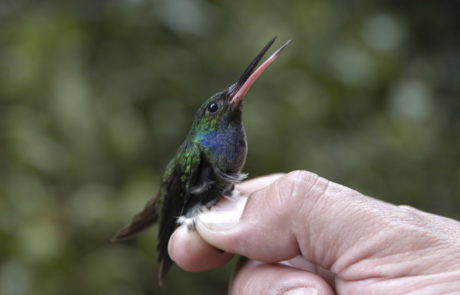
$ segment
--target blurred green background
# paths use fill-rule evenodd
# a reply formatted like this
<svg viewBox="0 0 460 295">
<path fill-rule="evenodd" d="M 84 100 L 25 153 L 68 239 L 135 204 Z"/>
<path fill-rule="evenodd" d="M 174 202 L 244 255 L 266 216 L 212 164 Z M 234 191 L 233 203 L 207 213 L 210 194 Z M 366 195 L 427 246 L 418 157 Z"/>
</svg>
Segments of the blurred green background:
<svg viewBox="0 0 460 295">
<path fill-rule="evenodd" d="M 231 266 L 204 273 L 187 273 L 175 268 L 162 288 L 156 286 L 157 268 L 155 256 L 156 229 L 150 230 L 134 241 L 122 244 L 111 244 L 107 241 L 156 191 L 164 167 L 184 138 L 197 108 L 203 100 L 233 83 L 262 46 L 274 36 L 278 36 L 277 46 L 289 39 L 294 41 L 252 88 L 245 105 L 244 117 L 250 148 L 245 170 L 252 177 L 280 171 L 306 169 L 370 195 L 399 204 L 409 204 L 428 211 L 460 219 L 460 8 L 457 1 L 288 1 L 124 0 L 102 1 L 83 0 L 51 1 L 1 0 L 0 5 L 0 295 L 43 294 L 225 294 Z"/>
</svg>

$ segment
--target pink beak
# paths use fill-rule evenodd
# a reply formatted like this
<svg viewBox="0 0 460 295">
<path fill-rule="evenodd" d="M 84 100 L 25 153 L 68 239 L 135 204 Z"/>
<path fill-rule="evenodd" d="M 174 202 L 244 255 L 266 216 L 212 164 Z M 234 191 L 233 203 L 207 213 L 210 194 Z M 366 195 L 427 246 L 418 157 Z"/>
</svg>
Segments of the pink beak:
<svg viewBox="0 0 460 295">
<path fill-rule="evenodd" d="M 228 98 L 230 103 L 235 106 L 239 106 L 250 88 L 256 80 L 264 71 L 280 54 L 284 49 L 290 42 L 290 40 L 288 41 L 277 50 L 264 62 L 254 71 L 254 69 L 275 40 L 275 37 L 266 45 L 251 63 L 247 68 L 239 80 L 234 86 Z"/>
</svg>

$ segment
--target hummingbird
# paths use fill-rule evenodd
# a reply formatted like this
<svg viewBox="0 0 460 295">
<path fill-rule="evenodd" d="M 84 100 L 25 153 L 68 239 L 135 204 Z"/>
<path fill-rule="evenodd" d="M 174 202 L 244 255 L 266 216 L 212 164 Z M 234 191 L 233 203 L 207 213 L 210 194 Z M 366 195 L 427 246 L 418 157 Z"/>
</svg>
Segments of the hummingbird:
<svg viewBox="0 0 460 295">
<path fill-rule="evenodd" d="M 148 201 L 144 208 L 134 216 L 131 222 L 123 228 L 111 239 L 115 242 L 122 241 L 130 238 L 147 228 L 158 223 L 159 229 L 157 244 L 157 254 L 159 265 L 159 285 L 174 262 L 168 255 L 168 243 L 170 237 L 177 227 L 184 223 L 188 225 L 188 229 L 194 229 L 194 219 L 202 210 L 209 209 L 219 201 L 222 196 L 231 196 L 235 185 L 247 176 L 241 172 L 245 162 L 247 153 L 247 139 L 242 120 L 242 103 L 248 91 L 255 81 L 262 73 L 280 54 L 290 41 L 287 42 L 277 50 L 264 62 L 256 69 L 257 65 L 274 42 L 276 37 L 267 43 L 247 67 L 237 81 L 228 88 L 213 95 L 204 102 L 197 111 L 191 128 L 185 140 L 167 166 L 161 180 L 161 184 L 157 195 Z"/>
</svg>

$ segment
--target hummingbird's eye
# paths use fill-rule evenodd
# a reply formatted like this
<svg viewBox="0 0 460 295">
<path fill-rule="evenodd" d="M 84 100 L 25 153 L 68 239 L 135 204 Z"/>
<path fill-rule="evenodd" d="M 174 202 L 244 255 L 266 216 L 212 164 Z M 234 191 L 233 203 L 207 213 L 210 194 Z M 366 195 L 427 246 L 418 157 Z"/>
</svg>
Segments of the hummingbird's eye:
<svg viewBox="0 0 460 295">
<path fill-rule="evenodd" d="M 215 102 L 212 102 L 208 104 L 207 109 L 209 113 L 214 113 L 219 109 L 219 105 Z"/>
</svg>

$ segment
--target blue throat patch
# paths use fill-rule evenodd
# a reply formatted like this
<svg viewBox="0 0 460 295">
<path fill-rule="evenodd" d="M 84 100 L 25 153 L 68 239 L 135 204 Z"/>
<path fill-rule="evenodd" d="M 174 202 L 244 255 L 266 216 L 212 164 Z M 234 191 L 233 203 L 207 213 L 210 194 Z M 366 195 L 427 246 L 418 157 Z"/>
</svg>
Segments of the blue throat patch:
<svg viewBox="0 0 460 295">
<path fill-rule="evenodd" d="M 197 137 L 197 140 L 200 141 L 201 145 L 206 148 L 211 150 L 214 153 L 221 156 L 225 156 L 227 159 L 232 160 L 239 156 L 243 147 L 241 143 L 244 142 L 241 131 L 234 126 L 230 126 L 226 128 L 214 131 L 204 132 L 200 133 Z"/>
</svg>

